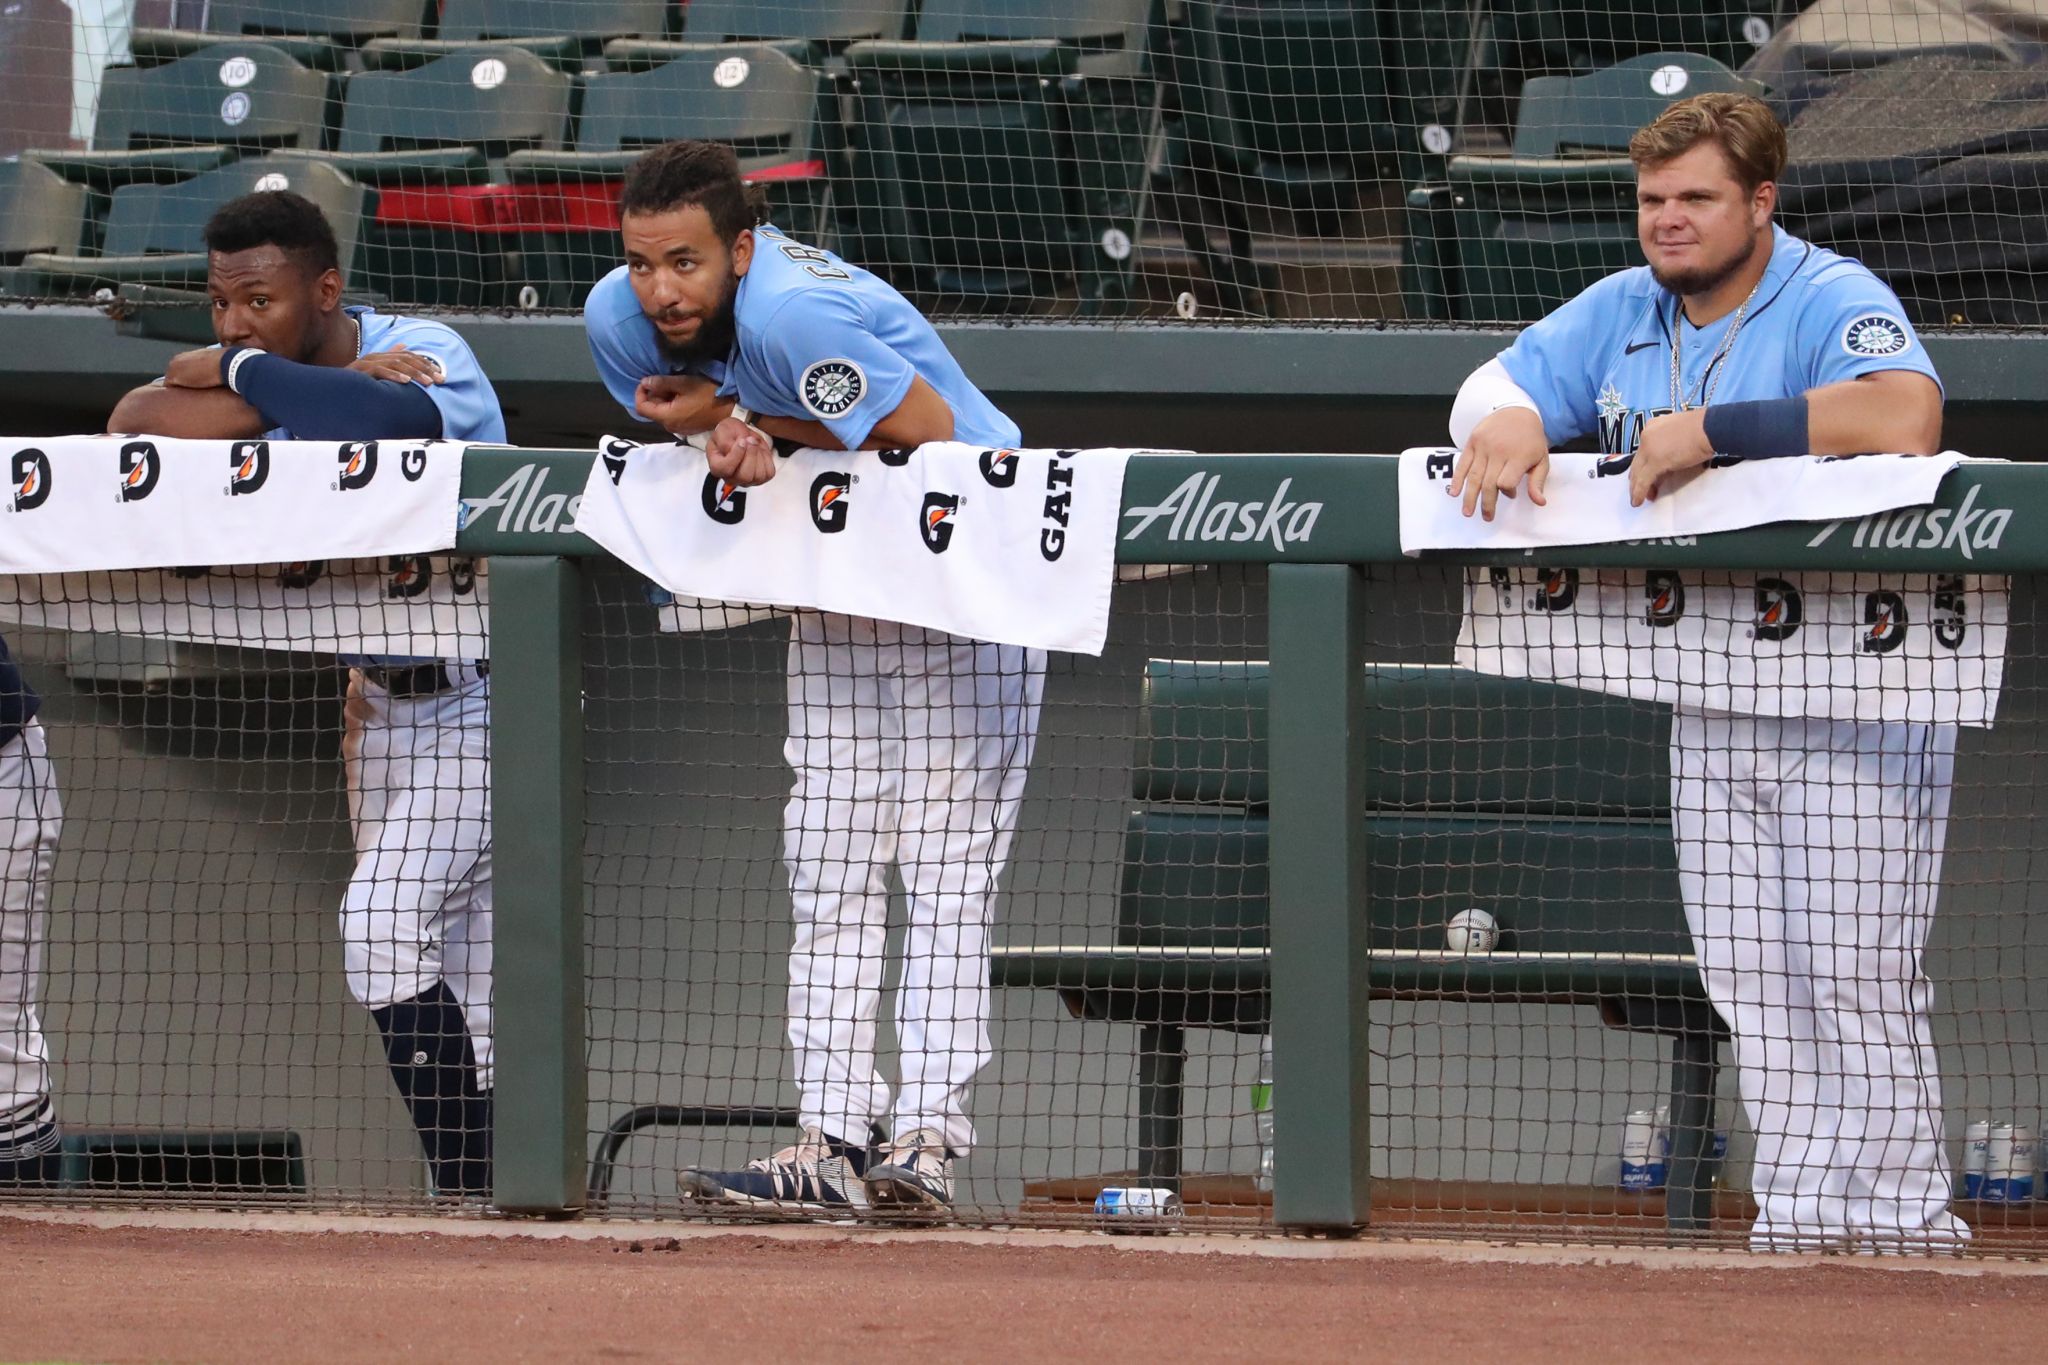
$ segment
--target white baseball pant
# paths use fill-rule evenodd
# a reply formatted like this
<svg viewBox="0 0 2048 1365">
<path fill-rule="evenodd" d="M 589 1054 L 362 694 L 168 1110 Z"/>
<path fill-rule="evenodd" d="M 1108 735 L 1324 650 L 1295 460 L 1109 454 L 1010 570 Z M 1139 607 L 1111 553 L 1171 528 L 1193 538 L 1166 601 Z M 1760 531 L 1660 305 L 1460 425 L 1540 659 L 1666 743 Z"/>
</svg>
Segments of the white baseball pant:
<svg viewBox="0 0 2048 1365">
<path fill-rule="evenodd" d="M 998 878 L 1005 866 L 1036 737 L 1046 664 L 1043 651 L 966 640 L 932 630 L 834 614 L 802 613 L 794 621 L 788 671 L 789 736 L 785 752 L 797 778 L 785 812 L 785 854 L 794 905 L 788 1028 L 796 1065 L 803 1123 L 863 1146 L 871 1123 L 889 1115 L 891 1137 L 931 1127 L 956 1154 L 967 1153 L 975 1138 L 965 1105 L 971 1080 L 989 1060 L 989 937 Z M 898 867 L 910 907 L 896 1002 L 900 1084 L 894 1097 L 875 1069 L 876 1022 L 884 964 L 888 870 Z"/>
<path fill-rule="evenodd" d="M 490 820 L 489 679 L 460 664 L 449 664 L 467 677 L 460 687 L 412 698 L 394 697 L 358 669 L 352 670 L 345 712 L 344 765 L 358 860 L 340 912 L 347 978 L 353 997 L 371 1010 L 410 1001 L 444 981 L 461 1006 L 477 1060 L 479 1087 L 492 1087 L 492 901 Z"/>
<path fill-rule="evenodd" d="M 36 1157 L 56 1144 L 46 1041 L 38 1018 L 37 1000 L 51 880 L 62 819 L 61 804 L 41 722 L 33 720 L 0 750 L 0 1161 Z"/>
<path fill-rule="evenodd" d="M 1936 904 L 1953 775 L 1955 726 L 1750 717 L 1680 709 L 1675 715 L 1671 749 L 1675 838 L 1682 892 L 1707 993 L 1730 1030 L 1742 1100 L 1757 1139 L 1752 1187 L 1760 1209 L 1751 1244 L 1761 1250 L 1864 1243 L 1939 1246 L 1968 1238 L 1968 1228 L 1950 1213 L 1936 1057 L 1929 1024 L 1932 990 L 1921 961 Z"/>
</svg>

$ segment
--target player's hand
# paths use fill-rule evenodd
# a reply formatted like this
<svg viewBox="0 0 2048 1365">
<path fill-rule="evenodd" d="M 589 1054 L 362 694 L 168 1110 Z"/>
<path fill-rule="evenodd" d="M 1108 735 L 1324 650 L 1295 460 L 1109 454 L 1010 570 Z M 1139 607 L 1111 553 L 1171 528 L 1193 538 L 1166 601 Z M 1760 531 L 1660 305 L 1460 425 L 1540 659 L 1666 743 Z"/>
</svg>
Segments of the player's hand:
<svg viewBox="0 0 2048 1365">
<path fill-rule="evenodd" d="M 173 356 L 165 368 L 163 382 L 166 387 L 193 389 L 222 387 L 221 363 L 222 351 L 216 348 L 183 352 Z"/>
<path fill-rule="evenodd" d="M 1671 492 L 1688 480 L 1687 473 L 1705 465 L 1715 455 L 1704 431 L 1705 408 L 1699 408 L 1655 417 L 1646 424 L 1628 471 L 1631 506 L 1639 507 L 1662 492 Z"/>
<path fill-rule="evenodd" d="M 430 386 L 444 382 L 445 374 L 439 361 L 430 355 L 412 352 L 401 342 L 389 349 L 364 355 L 352 363 L 348 368 L 388 382 L 401 383 L 415 382 Z"/>
<path fill-rule="evenodd" d="M 1459 456 L 1446 492 L 1462 500 L 1462 511 L 1468 518 L 1477 509 L 1486 521 L 1493 520 L 1499 496 L 1516 497 L 1516 489 L 1526 480 L 1531 501 L 1538 506 L 1547 505 L 1544 493 L 1550 467 L 1548 443 L 1540 417 L 1526 408 L 1510 407 L 1491 413 L 1477 425 Z"/>
<path fill-rule="evenodd" d="M 733 400 L 718 397 L 716 382 L 704 377 L 693 375 L 656 375 L 643 378 L 636 389 L 634 406 L 637 414 L 675 435 L 693 435 L 710 431 L 732 412 Z"/>
<path fill-rule="evenodd" d="M 733 418 L 726 418 L 718 423 L 711 433 L 705 450 L 711 473 L 742 487 L 758 486 L 772 479 L 776 472 L 776 459 L 772 440 L 757 428 Z"/>
</svg>

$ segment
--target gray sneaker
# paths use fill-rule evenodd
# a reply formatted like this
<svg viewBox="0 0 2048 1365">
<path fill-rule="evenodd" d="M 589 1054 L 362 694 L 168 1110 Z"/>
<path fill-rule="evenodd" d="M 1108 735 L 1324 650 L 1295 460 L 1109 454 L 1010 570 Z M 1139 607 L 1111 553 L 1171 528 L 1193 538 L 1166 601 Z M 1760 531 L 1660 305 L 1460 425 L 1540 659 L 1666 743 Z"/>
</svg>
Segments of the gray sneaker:
<svg viewBox="0 0 2048 1365">
<path fill-rule="evenodd" d="M 870 1206 L 877 1212 L 937 1214 L 951 1210 L 953 1195 L 953 1166 L 955 1158 L 936 1129 L 922 1128 L 900 1136 L 881 1153 L 877 1163 L 869 1168 L 863 1181 Z"/>
<path fill-rule="evenodd" d="M 860 1209 L 860 1178 L 867 1165 L 867 1151 L 829 1137 L 816 1127 L 806 1127 L 798 1142 L 733 1172 L 687 1167 L 678 1173 L 678 1187 L 685 1200 L 697 1206 L 727 1206 L 750 1213 L 804 1217 L 850 1215 Z"/>
</svg>

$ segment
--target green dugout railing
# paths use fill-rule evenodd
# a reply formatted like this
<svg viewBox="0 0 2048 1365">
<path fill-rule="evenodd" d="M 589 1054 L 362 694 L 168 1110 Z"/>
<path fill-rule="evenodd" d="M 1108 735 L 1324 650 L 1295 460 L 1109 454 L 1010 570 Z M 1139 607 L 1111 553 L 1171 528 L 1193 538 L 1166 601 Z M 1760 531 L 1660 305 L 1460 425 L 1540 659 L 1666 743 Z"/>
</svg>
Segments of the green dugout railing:
<svg viewBox="0 0 2048 1365">
<path fill-rule="evenodd" d="M 1160 455 L 1134 457 L 1128 468 L 1117 558 L 1124 563 L 1269 563 L 1272 1028 L 1278 1092 L 1287 1096 L 1287 1121 L 1277 1127 L 1275 1222 L 1289 1228 L 1337 1231 L 1363 1226 L 1369 1215 L 1367 877 L 1364 565 L 1406 562 L 1398 545 L 1396 460 L 1382 456 Z M 574 529 L 574 508 L 594 452 L 475 450 L 465 460 L 460 551 L 491 556 L 497 1012 L 497 1205 L 511 1213 L 573 1217 L 584 1204 L 587 1154 L 582 857 L 584 823 L 580 691 L 582 561 L 603 552 Z M 1427 556 L 1429 562 L 1586 567 L 2015 573 L 2048 569 L 2048 470 L 1988 463 L 1957 469 L 1934 506 L 1842 522 L 1799 522 L 1700 537 L 1541 551 Z"/>
</svg>

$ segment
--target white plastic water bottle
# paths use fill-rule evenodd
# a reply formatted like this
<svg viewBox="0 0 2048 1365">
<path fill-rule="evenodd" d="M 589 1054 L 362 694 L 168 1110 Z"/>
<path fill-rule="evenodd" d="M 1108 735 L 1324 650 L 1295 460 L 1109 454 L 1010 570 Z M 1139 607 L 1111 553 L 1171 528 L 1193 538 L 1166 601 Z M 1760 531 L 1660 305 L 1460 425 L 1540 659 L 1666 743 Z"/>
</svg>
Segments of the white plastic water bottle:
<svg viewBox="0 0 2048 1365">
<path fill-rule="evenodd" d="M 1259 1067 L 1256 1080 L 1251 1089 L 1251 1097 L 1259 1147 L 1259 1161 L 1256 1182 L 1258 1190 L 1269 1192 L 1273 1190 L 1274 1154 L 1274 1116 L 1273 1101 L 1272 1042 L 1270 1034 L 1261 1038 Z"/>
</svg>

